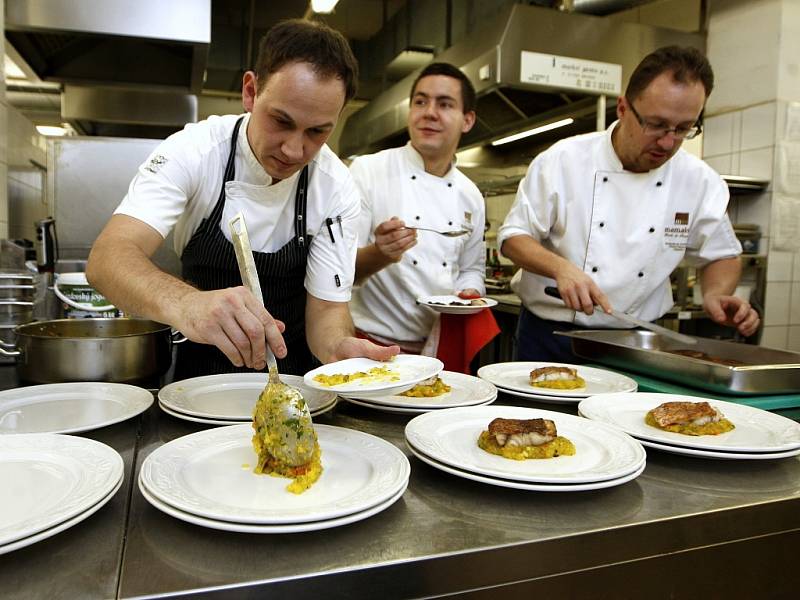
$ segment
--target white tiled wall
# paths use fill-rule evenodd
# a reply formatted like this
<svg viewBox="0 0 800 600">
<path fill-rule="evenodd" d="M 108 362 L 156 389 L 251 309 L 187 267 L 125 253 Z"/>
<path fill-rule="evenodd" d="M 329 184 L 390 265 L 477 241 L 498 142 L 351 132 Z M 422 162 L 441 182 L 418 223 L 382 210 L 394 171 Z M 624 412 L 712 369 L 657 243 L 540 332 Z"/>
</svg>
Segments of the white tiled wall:
<svg viewBox="0 0 800 600">
<path fill-rule="evenodd" d="M 715 71 L 716 87 L 708 102 L 704 132 L 704 159 L 721 174 L 740 175 L 775 180 L 776 147 L 783 135 L 787 102 L 800 100 L 800 71 L 797 58 L 800 54 L 800 3 L 795 0 L 726 0 L 710 4 L 707 52 Z M 767 284 L 762 345 L 800 351 L 800 254 L 770 249 L 770 235 L 772 228 L 772 183 L 765 194 L 734 196 L 729 214 L 736 223 L 757 223 L 762 229 L 761 253 L 768 254 Z"/>
</svg>

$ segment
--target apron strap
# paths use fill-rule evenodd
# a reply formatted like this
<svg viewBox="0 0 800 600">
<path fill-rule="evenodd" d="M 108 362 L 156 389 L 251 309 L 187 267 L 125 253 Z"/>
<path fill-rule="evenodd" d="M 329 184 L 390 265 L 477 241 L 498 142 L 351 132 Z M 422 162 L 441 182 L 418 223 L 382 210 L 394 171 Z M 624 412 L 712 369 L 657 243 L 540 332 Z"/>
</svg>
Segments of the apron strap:
<svg viewBox="0 0 800 600">
<path fill-rule="evenodd" d="M 308 165 L 305 165 L 299 177 L 295 200 L 295 236 L 301 246 L 305 246 L 305 241 L 306 229 L 305 224 L 307 205 L 308 167 Z"/>
</svg>

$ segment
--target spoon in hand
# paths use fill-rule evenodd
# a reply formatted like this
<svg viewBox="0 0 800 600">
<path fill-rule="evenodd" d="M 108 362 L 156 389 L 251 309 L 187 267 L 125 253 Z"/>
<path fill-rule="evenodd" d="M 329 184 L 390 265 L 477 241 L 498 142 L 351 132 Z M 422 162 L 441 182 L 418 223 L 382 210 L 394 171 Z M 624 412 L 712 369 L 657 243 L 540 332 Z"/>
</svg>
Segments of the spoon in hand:
<svg viewBox="0 0 800 600">
<path fill-rule="evenodd" d="M 259 397 L 254 412 L 254 427 L 261 440 L 262 447 L 274 457 L 290 466 L 306 465 L 312 458 L 316 439 L 308 406 L 299 391 L 280 381 L 276 359 L 268 343 L 265 350 L 269 374 L 268 383 Z M 263 297 L 243 216 L 240 211 L 229 223 L 237 260 L 243 283 L 263 305 Z"/>
</svg>

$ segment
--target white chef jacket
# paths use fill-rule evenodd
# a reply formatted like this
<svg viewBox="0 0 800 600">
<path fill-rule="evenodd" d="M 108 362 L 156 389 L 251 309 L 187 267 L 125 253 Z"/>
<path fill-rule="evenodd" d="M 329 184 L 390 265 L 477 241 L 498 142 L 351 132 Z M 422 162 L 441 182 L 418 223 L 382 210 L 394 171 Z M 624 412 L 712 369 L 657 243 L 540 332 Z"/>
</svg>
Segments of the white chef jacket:
<svg viewBox="0 0 800 600">
<path fill-rule="evenodd" d="M 612 307 L 650 321 L 657 319 L 674 306 L 669 276 L 684 258 L 693 266 L 702 266 L 712 261 L 738 256 L 742 252 L 727 215 L 728 189 L 721 177 L 704 162 L 681 149 L 661 167 L 645 173 L 625 171 L 612 145 L 611 136 L 616 121 L 606 131 L 577 136 L 560 141 L 536 157 L 519 186 L 515 201 L 498 233 L 498 245 L 518 234 L 530 235 L 547 249 L 565 258 L 588 274 L 607 295 Z M 555 285 L 555 280 L 520 269 L 512 282 L 512 288 L 520 297 L 526 308 L 543 319 L 571 322 L 584 326 L 622 328 L 631 326 L 598 311 L 591 316 L 566 308 L 561 301 L 544 295 L 544 287 Z"/>
<path fill-rule="evenodd" d="M 188 125 L 162 142 L 139 169 L 115 214 L 124 214 L 145 222 L 165 237 L 174 228 L 174 249 L 179 257 L 203 219 L 210 215 L 219 197 L 234 126 L 240 115 L 227 115 Z M 307 197 L 306 233 L 313 236 L 309 252 L 304 288 L 315 297 L 328 301 L 349 302 L 353 282 L 356 245 L 356 221 L 360 208 L 359 195 L 347 168 L 327 146 L 323 146 L 317 155 L 309 164 L 309 186 Z M 243 212 L 253 251 L 276 252 L 295 236 L 295 194 L 300 173 L 274 184 L 251 150 L 245 132 L 250 117 L 247 113 L 238 134 L 235 161 L 235 179 L 226 183 L 226 201 L 219 228 L 230 241 L 229 221 L 239 211 Z"/>
<path fill-rule="evenodd" d="M 417 231 L 418 244 L 404 253 L 401 260 L 386 267 L 355 288 L 350 306 L 356 329 L 383 339 L 418 343 L 427 337 L 434 322 L 436 313 L 427 307 L 415 304 L 418 296 L 451 294 L 455 291 L 472 288 L 484 293 L 485 255 L 483 240 L 485 209 L 483 197 L 475 185 L 453 165 L 443 177 L 426 173 L 422 156 L 409 143 L 405 146 L 354 159 L 350 169 L 361 194 L 362 206 L 358 226 L 359 247 L 365 247 L 375 241 L 374 231 L 379 224 L 396 215 L 409 226 L 416 225 L 442 231 L 466 228 L 472 230 L 469 235 L 451 238 L 427 231 Z"/>
</svg>

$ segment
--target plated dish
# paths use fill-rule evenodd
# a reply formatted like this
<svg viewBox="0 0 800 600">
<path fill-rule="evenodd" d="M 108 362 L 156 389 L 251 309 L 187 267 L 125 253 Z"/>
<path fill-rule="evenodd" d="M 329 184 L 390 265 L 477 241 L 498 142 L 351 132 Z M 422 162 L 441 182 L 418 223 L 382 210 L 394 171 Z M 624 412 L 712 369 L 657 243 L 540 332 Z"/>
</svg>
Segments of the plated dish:
<svg viewBox="0 0 800 600">
<path fill-rule="evenodd" d="M 649 393 L 613 394 L 592 397 L 581 401 L 578 411 L 587 418 L 615 426 L 639 439 L 667 445 L 700 450 L 733 453 L 785 452 L 800 448 L 800 424 L 779 415 L 745 405 L 725 401 L 673 394 Z M 644 422 L 647 412 L 666 402 L 698 402 L 707 401 L 710 406 L 720 410 L 736 429 L 717 435 L 685 435 L 653 427 Z"/>
<path fill-rule="evenodd" d="M 636 391 L 637 382 L 631 378 L 612 371 L 580 365 L 538 362 L 509 362 L 487 365 L 479 369 L 478 376 L 491 382 L 502 391 L 534 397 L 539 396 L 550 396 L 562 398 L 582 398 L 594 395 Z M 572 389 L 531 385 L 532 372 L 553 368 L 557 369 L 574 370 L 575 374 L 569 379 L 582 379 L 586 385 Z"/>
<path fill-rule="evenodd" d="M 440 373 L 444 365 L 439 359 L 424 356 L 400 354 L 390 361 L 382 362 L 364 358 L 353 358 L 324 365 L 306 373 L 303 379 L 306 386 L 318 390 L 363 398 L 396 394 L 406 391 L 415 385 Z"/>
<path fill-rule="evenodd" d="M 364 397 L 357 395 L 348 395 L 346 399 L 366 402 L 373 406 L 382 406 L 422 411 L 463 406 L 472 406 L 492 402 L 497 396 L 497 389 L 493 384 L 473 376 L 461 373 L 449 371 L 441 371 L 439 377 L 451 389 L 447 392 L 433 396 L 408 396 L 406 392 L 402 394 L 389 394 Z"/>
<path fill-rule="evenodd" d="M 153 396 L 149 391 L 132 385 L 94 382 L 72 382 L 21 387 L 0 392 L 0 434 L 39 433 L 77 433 L 96 429 L 133 418 L 149 408 L 153 401 Z"/>
<path fill-rule="evenodd" d="M 417 303 L 421 305 L 427 306 L 437 312 L 449 314 L 474 314 L 486 308 L 490 308 L 497 305 L 497 301 L 487 297 L 472 299 L 465 299 L 455 295 L 436 295 L 434 296 L 421 296 L 416 298 Z"/>
<path fill-rule="evenodd" d="M 628 475 L 641 467 L 646 457 L 641 444 L 616 428 L 568 414 L 522 407 L 504 406 L 486 406 L 448 409 L 427 413 L 414 418 L 406 425 L 405 434 L 407 443 L 431 459 L 457 469 L 489 477 L 535 483 L 560 484 L 576 484 L 615 479 Z M 576 449 L 573 456 L 560 456 L 545 460 L 512 460 L 491 454 L 478 446 L 477 439 L 494 418 L 511 419 L 549 419 L 557 425 L 558 434 L 570 440 Z"/>
</svg>

